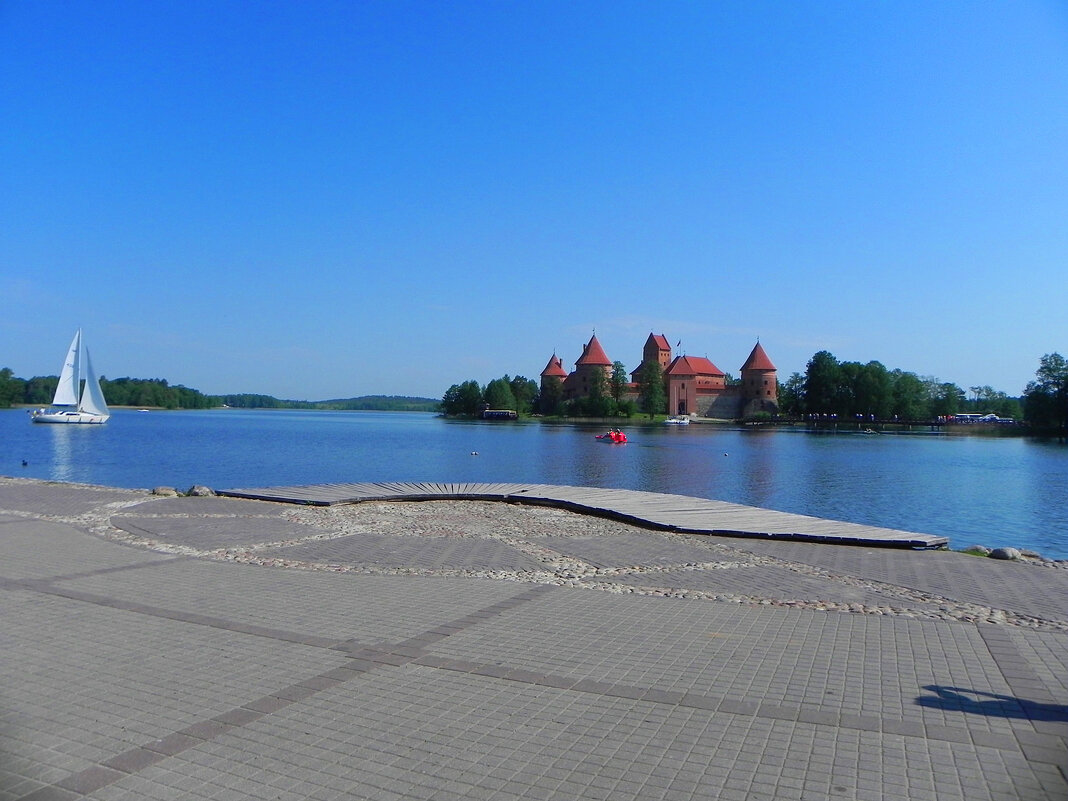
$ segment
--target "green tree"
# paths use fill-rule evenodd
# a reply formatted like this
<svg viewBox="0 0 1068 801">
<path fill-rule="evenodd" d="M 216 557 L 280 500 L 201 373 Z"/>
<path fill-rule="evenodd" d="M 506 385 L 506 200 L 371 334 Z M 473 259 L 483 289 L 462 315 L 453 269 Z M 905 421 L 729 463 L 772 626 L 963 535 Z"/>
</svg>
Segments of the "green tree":
<svg viewBox="0 0 1068 801">
<path fill-rule="evenodd" d="M 658 361 L 649 361 L 643 365 L 638 376 L 639 407 L 643 414 L 649 414 L 650 420 L 654 415 L 664 413 L 667 401 L 664 385 L 663 372 Z"/>
<path fill-rule="evenodd" d="M 483 392 L 484 402 L 492 409 L 502 409 L 515 410 L 517 406 L 516 399 L 511 387 L 511 379 L 506 374 L 504 377 L 492 380 L 487 385 Z"/>
<path fill-rule="evenodd" d="M 544 415 L 562 415 L 565 410 L 563 395 L 563 384 L 561 378 L 554 376 L 549 376 L 545 381 L 537 400 L 537 410 Z"/>
<path fill-rule="evenodd" d="M 25 398 L 25 402 L 34 405 L 47 405 L 51 403 L 58 385 L 58 376 L 52 376 L 48 377 L 32 377 L 27 383 Z"/>
<path fill-rule="evenodd" d="M 928 400 L 928 417 L 933 418 L 954 415 L 963 409 L 966 398 L 963 388 L 949 382 L 941 382 L 936 378 L 928 377 L 924 379 L 927 388 Z"/>
<path fill-rule="evenodd" d="M 1002 418 L 1020 419 L 1022 415 L 1022 408 L 1019 399 L 1009 397 L 1006 393 L 994 389 L 988 385 L 970 387 L 968 391 L 974 395 L 974 399 L 966 406 L 970 411 L 981 414 L 992 413 Z"/>
<path fill-rule="evenodd" d="M 977 413 L 983 413 L 983 410 L 987 409 L 996 397 L 997 393 L 992 387 L 985 385 L 983 386 L 973 386 L 968 388 L 968 392 L 972 393 L 974 399 L 965 406 L 969 411 Z"/>
<path fill-rule="evenodd" d="M 477 381 L 469 380 L 459 385 L 453 385 L 446 392 L 442 400 L 443 412 L 447 415 L 465 415 L 474 416 L 479 412 L 479 408 L 483 401 L 482 391 Z"/>
<path fill-rule="evenodd" d="M 5 367 L 0 370 L 0 408 L 8 408 L 13 404 L 22 402 L 26 391 L 26 382 L 22 379 L 16 378 L 10 368 Z"/>
<path fill-rule="evenodd" d="M 855 413 L 873 416 L 881 420 L 889 417 L 892 404 L 892 385 L 889 374 L 884 365 L 877 361 L 870 361 L 858 373 L 855 388 Z"/>
<path fill-rule="evenodd" d="M 1020 399 L 1008 396 L 1004 393 L 998 392 L 998 397 L 993 400 L 990 410 L 998 416 L 998 417 L 1018 421 L 1023 419 L 1023 406 Z"/>
<path fill-rule="evenodd" d="M 584 405 L 587 416 L 598 417 L 607 417 L 614 413 L 615 407 L 608 392 L 609 386 L 608 378 L 603 370 L 598 368 L 591 371 L 588 396 L 584 400 Z"/>
<path fill-rule="evenodd" d="M 892 403 L 891 404 L 891 415 L 895 416 L 904 421 L 914 421 L 928 418 L 926 389 L 924 383 L 915 373 L 902 371 L 897 369 L 890 373 Z"/>
<path fill-rule="evenodd" d="M 516 409 L 517 413 L 529 414 L 533 408 L 533 402 L 538 392 L 538 385 L 532 380 L 521 376 L 517 376 L 511 380 L 510 384 L 512 392 L 517 404 Z"/>
<path fill-rule="evenodd" d="M 838 366 L 836 383 L 832 408 L 833 412 L 844 418 L 853 415 L 857 408 L 856 386 L 863 367 L 857 362 L 842 362 Z"/>
<path fill-rule="evenodd" d="M 447 415 L 456 415 L 460 413 L 461 402 L 460 397 L 460 384 L 453 384 L 445 392 L 441 401 L 443 413 Z"/>
<path fill-rule="evenodd" d="M 620 403 L 626 391 L 628 380 L 628 375 L 623 363 L 619 361 L 614 361 L 612 367 L 612 373 L 609 381 L 610 389 L 610 393 L 617 405 Z"/>
<path fill-rule="evenodd" d="M 804 393 L 805 379 L 800 373 L 794 372 L 779 388 L 779 405 L 784 415 L 798 417 L 803 416 L 805 409 L 805 397 Z"/>
<path fill-rule="evenodd" d="M 820 414 L 834 413 L 840 396 L 838 390 L 841 378 L 839 364 L 836 358 L 827 351 L 818 351 L 807 364 L 804 391 L 806 402 L 806 409 L 809 413 Z"/>
<path fill-rule="evenodd" d="M 1042 356 L 1035 380 L 1028 383 L 1024 394 L 1023 403 L 1025 420 L 1031 425 L 1041 428 L 1060 428 L 1062 432 L 1068 428 L 1068 361 L 1057 352 Z"/>
</svg>

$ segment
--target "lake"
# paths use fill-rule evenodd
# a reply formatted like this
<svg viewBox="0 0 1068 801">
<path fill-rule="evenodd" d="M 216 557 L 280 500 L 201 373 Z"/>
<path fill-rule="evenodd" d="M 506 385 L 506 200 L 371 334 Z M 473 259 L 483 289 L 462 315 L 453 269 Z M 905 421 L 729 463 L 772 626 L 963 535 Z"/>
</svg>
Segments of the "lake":
<svg viewBox="0 0 1068 801">
<path fill-rule="evenodd" d="M 371 481 L 520 482 L 608 487 L 683 494 L 847 521 L 947 536 L 955 549 L 975 544 L 1029 548 L 1054 558 L 1068 558 L 1068 446 L 1025 439 L 942 435 L 817 434 L 771 429 L 742 430 L 711 425 L 669 426 L 627 425 L 628 444 L 607 445 L 593 439 L 604 427 L 579 424 L 450 421 L 429 414 L 255 410 L 155 411 L 116 410 L 106 426 L 33 425 L 25 409 L 0 410 L 0 475 L 133 488 L 174 487 L 183 491 L 198 483 L 217 489 L 281 485 Z"/>
</svg>

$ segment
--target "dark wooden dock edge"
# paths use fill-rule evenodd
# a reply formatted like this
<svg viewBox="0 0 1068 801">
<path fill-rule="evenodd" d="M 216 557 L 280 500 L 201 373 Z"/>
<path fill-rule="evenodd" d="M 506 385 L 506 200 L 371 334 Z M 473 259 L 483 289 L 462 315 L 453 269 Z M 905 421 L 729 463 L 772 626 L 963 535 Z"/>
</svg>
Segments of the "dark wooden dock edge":
<svg viewBox="0 0 1068 801">
<path fill-rule="evenodd" d="M 409 502 L 438 500 L 485 501 L 547 506 L 606 518 L 661 531 L 747 538 L 816 542 L 820 543 L 920 549 L 942 548 L 949 543 L 945 537 L 830 520 L 687 496 L 626 490 L 548 485 L 495 483 L 428 483 L 382 482 L 218 490 L 216 494 L 229 497 L 307 505 L 326 506 L 367 502 Z"/>
</svg>

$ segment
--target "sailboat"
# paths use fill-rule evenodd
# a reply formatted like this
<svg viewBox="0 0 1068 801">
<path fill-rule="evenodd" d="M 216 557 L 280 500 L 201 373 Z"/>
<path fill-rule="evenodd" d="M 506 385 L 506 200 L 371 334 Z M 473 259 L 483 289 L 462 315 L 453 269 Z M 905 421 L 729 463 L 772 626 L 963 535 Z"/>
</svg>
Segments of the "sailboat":
<svg viewBox="0 0 1068 801">
<path fill-rule="evenodd" d="M 78 329 L 68 351 L 60 376 L 58 385 L 50 408 L 35 410 L 32 414 L 32 422 L 39 423 L 101 424 L 106 422 L 110 416 L 99 381 L 93 369 L 88 349 L 84 347 L 84 371 L 82 356 L 82 331 Z"/>
</svg>

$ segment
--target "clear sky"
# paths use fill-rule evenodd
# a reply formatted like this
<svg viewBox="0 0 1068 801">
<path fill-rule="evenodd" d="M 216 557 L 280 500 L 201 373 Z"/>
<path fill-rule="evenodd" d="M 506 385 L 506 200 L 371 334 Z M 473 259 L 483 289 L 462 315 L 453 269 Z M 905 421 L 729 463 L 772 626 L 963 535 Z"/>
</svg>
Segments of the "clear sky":
<svg viewBox="0 0 1068 801">
<path fill-rule="evenodd" d="M 451 384 L 518 374 L 535 379 L 555 350 L 569 369 L 594 330 L 610 357 L 634 369 L 650 331 L 736 375 L 758 337 L 784 380 L 818 351 L 1019 395 L 1046 352 L 1068 353 L 1068 4 L 1051 0 L 1000 2 L 403 2 L 0 1 L 0 363 L 22 377 L 56 374 L 74 329 L 82 326 L 98 370 L 109 377 L 162 378 L 212 394 L 249 392 L 312 400 L 382 393 L 440 397 Z"/>
</svg>

